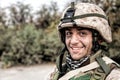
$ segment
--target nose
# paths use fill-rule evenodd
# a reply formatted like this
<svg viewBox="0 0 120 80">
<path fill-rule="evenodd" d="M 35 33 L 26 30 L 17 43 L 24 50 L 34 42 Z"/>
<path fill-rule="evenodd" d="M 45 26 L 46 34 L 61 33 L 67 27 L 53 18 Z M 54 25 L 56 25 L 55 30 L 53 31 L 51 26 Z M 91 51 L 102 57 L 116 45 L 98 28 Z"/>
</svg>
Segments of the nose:
<svg viewBox="0 0 120 80">
<path fill-rule="evenodd" d="M 79 41 L 79 37 L 77 35 L 73 35 L 71 39 L 71 44 L 77 44 Z"/>
</svg>

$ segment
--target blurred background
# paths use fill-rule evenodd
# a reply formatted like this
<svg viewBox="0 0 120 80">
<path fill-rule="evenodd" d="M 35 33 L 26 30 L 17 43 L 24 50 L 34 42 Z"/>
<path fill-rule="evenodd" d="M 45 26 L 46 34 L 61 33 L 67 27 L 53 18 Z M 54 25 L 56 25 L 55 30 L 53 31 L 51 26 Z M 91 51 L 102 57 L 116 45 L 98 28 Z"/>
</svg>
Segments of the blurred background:
<svg viewBox="0 0 120 80">
<path fill-rule="evenodd" d="M 0 64 L 2 68 L 7 68 L 15 66 L 21 66 L 21 65 L 25 66 L 36 65 L 50 62 L 55 63 L 56 59 L 57 56 L 63 45 L 60 42 L 56 27 L 58 24 L 60 20 L 61 15 L 65 7 L 69 5 L 72 1 L 76 2 L 88 2 L 96 4 L 100 6 L 106 13 L 108 15 L 113 34 L 113 41 L 109 46 L 110 49 L 107 51 L 111 53 L 106 55 L 112 58 L 120 64 L 120 0 L 41 0 L 36 0 L 32 1 L 28 0 L 0 0 L 0 60 Z"/>
</svg>

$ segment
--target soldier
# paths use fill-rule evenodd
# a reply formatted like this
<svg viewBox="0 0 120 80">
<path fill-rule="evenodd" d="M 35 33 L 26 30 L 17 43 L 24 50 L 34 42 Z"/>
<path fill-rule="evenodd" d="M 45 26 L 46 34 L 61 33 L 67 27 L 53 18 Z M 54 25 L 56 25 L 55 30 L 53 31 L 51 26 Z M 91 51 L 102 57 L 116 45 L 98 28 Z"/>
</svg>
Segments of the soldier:
<svg viewBox="0 0 120 80">
<path fill-rule="evenodd" d="M 107 50 L 107 48 L 106 44 L 110 43 L 112 42 L 111 29 L 107 18 L 105 13 L 104 12 L 101 8 L 94 4 L 86 3 L 80 3 L 75 5 L 73 1 L 70 6 L 64 11 L 59 25 L 58 28 L 59 33 L 61 40 L 65 47 L 61 52 L 57 60 L 57 68 L 51 75 L 51 80 L 120 80 L 120 69 L 118 64 L 106 56 L 105 54 L 108 54 L 106 50 Z M 63 63 L 63 58 L 65 53 L 66 53 L 65 60 Z"/>
</svg>

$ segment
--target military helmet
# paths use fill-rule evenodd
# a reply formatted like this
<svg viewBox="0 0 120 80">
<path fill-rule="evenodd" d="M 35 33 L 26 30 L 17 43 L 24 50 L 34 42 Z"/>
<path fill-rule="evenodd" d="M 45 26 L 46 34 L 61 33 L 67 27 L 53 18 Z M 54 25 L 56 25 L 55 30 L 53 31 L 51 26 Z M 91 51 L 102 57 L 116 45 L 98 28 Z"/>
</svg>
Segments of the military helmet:
<svg viewBox="0 0 120 80">
<path fill-rule="evenodd" d="M 87 3 L 79 3 L 75 5 L 74 2 L 69 7 L 64 10 L 66 11 L 64 11 L 60 22 L 58 26 L 58 30 L 59 30 L 61 36 L 61 32 L 60 31 L 65 28 L 70 27 L 76 27 L 73 25 L 77 25 L 79 27 L 94 29 L 94 30 L 98 31 L 102 38 L 108 43 L 112 42 L 111 28 L 110 28 L 107 16 L 106 15 L 102 9 L 96 5 L 95 4 Z"/>
</svg>

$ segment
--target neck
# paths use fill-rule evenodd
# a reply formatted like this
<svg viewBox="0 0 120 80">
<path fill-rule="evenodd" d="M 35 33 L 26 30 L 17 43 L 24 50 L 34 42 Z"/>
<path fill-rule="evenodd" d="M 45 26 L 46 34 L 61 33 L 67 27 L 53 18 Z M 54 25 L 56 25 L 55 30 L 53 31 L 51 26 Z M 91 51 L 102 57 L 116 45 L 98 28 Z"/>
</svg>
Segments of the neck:
<svg viewBox="0 0 120 80">
<path fill-rule="evenodd" d="M 89 64 L 90 61 L 89 60 L 90 55 L 84 57 L 78 60 L 74 60 L 69 56 L 71 55 L 67 55 L 66 58 L 66 62 L 67 66 L 71 69 L 76 69 L 82 66 L 84 66 L 88 64 Z"/>
</svg>

